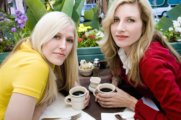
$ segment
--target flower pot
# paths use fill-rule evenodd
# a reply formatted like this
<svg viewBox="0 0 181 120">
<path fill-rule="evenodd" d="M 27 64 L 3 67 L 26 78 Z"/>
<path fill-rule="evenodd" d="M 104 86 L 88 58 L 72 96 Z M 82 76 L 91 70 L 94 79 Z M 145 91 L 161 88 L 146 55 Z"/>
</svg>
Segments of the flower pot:
<svg viewBox="0 0 181 120">
<path fill-rule="evenodd" d="M 174 42 L 170 43 L 175 50 L 181 55 L 181 41 L 177 42 Z"/>
<path fill-rule="evenodd" d="M 85 47 L 81 48 L 78 48 L 77 51 L 78 57 L 78 61 L 82 60 L 83 59 L 87 60 L 85 61 L 89 61 L 93 62 L 95 58 L 99 58 L 100 62 L 101 61 L 105 60 L 104 57 L 103 53 L 101 52 L 100 47 Z"/>
<path fill-rule="evenodd" d="M 9 52 L 3 52 L 1 53 L 0 54 L 0 63 L 8 56 Z"/>
</svg>

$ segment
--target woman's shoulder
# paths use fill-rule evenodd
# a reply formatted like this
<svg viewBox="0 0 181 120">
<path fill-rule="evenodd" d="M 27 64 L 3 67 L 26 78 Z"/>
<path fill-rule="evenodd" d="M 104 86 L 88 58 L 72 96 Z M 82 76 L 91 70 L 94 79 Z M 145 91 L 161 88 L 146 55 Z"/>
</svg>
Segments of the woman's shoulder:
<svg viewBox="0 0 181 120">
<path fill-rule="evenodd" d="M 170 50 L 162 45 L 161 44 L 160 42 L 154 41 L 154 43 L 153 41 L 145 52 L 144 57 L 143 55 L 143 60 L 152 58 L 165 59 L 166 59 L 174 56 L 171 54 Z"/>
<path fill-rule="evenodd" d="M 160 42 L 155 41 L 154 43 L 153 41 L 145 52 L 144 56 L 143 57 L 140 62 L 140 66 L 142 66 L 147 65 L 145 66 L 152 65 L 158 65 L 156 64 L 160 65 L 163 64 L 161 65 L 166 66 L 175 67 L 179 65 L 179 63 L 174 55 L 173 56 L 169 49 L 163 46 L 162 46 Z"/>
<path fill-rule="evenodd" d="M 28 68 L 32 69 L 31 68 L 37 69 L 42 68 L 40 69 L 47 70 L 48 72 L 49 67 L 47 62 L 45 60 L 40 54 L 32 52 L 26 51 L 18 51 L 14 53 L 9 59 L 6 63 L 7 65 L 12 66 L 13 66 L 18 69 L 18 68 L 21 69 L 30 69 Z"/>
</svg>

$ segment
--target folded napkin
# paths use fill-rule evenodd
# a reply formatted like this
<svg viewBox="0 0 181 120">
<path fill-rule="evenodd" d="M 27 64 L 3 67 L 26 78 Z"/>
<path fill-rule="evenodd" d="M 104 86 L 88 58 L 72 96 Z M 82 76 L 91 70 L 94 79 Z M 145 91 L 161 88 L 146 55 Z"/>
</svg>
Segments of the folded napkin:
<svg viewBox="0 0 181 120">
<path fill-rule="evenodd" d="M 66 119 L 71 117 L 73 115 L 77 115 L 75 114 L 81 113 L 81 117 L 76 120 L 95 120 L 95 118 L 94 118 L 85 112 L 84 112 L 81 110 L 76 110 L 71 107 L 72 106 L 67 106 L 64 102 L 64 96 L 60 94 L 59 94 L 56 100 L 49 106 L 47 108 L 40 118 L 39 120 L 52 120 L 50 119 L 55 120 L 66 120 Z"/>
<path fill-rule="evenodd" d="M 123 119 L 128 120 L 134 120 L 134 112 L 129 109 L 126 108 L 125 110 L 121 112 L 111 113 L 101 113 L 101 120 L 116 120 L 118 119 L 114 116 L 117 114 L 119 114 Z"/>
</svg>

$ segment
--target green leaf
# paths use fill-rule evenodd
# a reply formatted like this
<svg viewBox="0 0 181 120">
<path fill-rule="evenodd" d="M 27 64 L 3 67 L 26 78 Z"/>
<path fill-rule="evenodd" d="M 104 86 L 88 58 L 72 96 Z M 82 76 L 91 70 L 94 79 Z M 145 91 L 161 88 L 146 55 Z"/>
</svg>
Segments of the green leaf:
<svg viewBox="0 0 181 120">
<path fill-rule="evenodd" d="M 181 4 L 178 5 L 170 10 L 170 11 L 167 12 L 168 17 L 172 20 L 176 20 L 180 15 L 181 17 Z"/>
<path fill-rule="evenodd" d="M 95 13 L 93 8 L 89 10 L 86 10 L 84 13 L 84 18 L 88 20 L 92 20 L 94 17 L 94 13 Z"/>
<path fill-rule="evenodd" d="M 61 11 L 61 10 L 63 6 L 64 1 L 60 0 L 56 0 L 54 4 L 53 5 L 54 11 Z"/>
<path fill-rule="evenodd" d="M 81 11 L 83 7 L 84 3 L 84 0 L 76 0 L 75 3 L 73 10 L 72 18 L 76 24 L 78 27 L 78 25 L 80 22 Z"/>
<path fill-rule="evenodd" d="M 85 22 L 84 25 L 87 26 L 87 25 L 91 26 L 91 27 L 96 29 L 100 29 L 100 25 L 98 15 L 98 11 L 97 13 L 98 9 L 97 6 L 89 10 L 85 11 L 84 17 L 89 20 L 91 21 L 89 22 Z"/>
<path fill-rule="evenodd" d="M 164 18 L 163 16 L 157 24 L 159 27 L 160 28 L 164 31 L 163 32 L 169 29 L 169 27 L 173 25 L 172 20 L 169 19 L 165 17 Z"/>
<path fill-rule="evenodd" d="M 26 26 L 31 30 L 33 30 L 33 28 L 37 22 L 36 18 L 34 16 L 30 10 L 28 10 L 26 14 L 28 17 L 28 21 L 26 22 Z"/>
<path fill-rule="evenodd" d="M 47 11 L 43 3 L 39 0 L 25 0 L 25 4 L 26 4 L 28 8 L 27 11 L 28 15 L 27 13 L 28 19 L 27 24 L 30 29 L 32 30 L 32 29 L 38 21 Z"/>
<path fill-rule="evenodd" d="M 84 1 L 86 0 L 76 0 L 75 3 L 73 11 L 73 13 L 76 11 L 79 16 L 81 15 L 81 12 L 84 5 Z M 75 14 L 73 14 L 73 15 L 74 15 Z"/>
<path fill-rule="evenodd" d="M 177 6 L 173 8 L 169 11 L 167 12 L 168 16 L 168 18 L 164 17 L 163 16 L 157 24 L 158 28 L 161 28 L 163 31 L 164 32 L 169 29 L 169 27 L 173 26 L 172 20 L 176 20 L 180 15 L 181 17 L 181 11 L 180 13 L 181 9 L 181 5 L 177 5 Z"/>
<path fill-rule="evenodd" d="M 73 10 L 74 4 L 75 3 L 71 0 L 65 0 L 61 11 L 65 13 L 69 16 L 72 17 Z"/>
</svg>

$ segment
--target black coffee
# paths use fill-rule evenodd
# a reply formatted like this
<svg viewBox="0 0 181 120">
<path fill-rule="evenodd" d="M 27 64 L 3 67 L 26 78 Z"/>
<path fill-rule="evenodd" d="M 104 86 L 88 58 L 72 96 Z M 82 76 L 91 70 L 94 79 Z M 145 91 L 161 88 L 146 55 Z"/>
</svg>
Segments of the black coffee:
<svg viewBox="0 0 181 120">
<path fill-rule="evenodd" d="M 79 96 L 85 93 L 82 91 L 74 91 L 76 92 L 71 93 L 76 96 Z"/>
<path fill-rule="evenodd" d="M 113 90 L 109 88 L 101 88 L 100 90 L 103 92 L 111 92 Z"/>
</svg>

